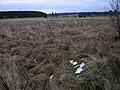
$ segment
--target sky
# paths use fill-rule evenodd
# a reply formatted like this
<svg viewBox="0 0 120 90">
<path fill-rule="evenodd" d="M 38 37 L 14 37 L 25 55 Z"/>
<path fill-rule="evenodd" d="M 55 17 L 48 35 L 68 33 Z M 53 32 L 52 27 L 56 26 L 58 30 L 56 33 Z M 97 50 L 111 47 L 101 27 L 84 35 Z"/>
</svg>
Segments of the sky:
<svg viewBox="0 0 120 90">
<path fill-rule="evenodd" d="M 100 11 L 105 11 L 106 9 L 106 4 L 107 6 L 106 0 L 0 0 L 0 11 L 41 11 L 47 13 L 55 12 L 59 13 L 66 12 L 85 12 Z"/>
</svg>

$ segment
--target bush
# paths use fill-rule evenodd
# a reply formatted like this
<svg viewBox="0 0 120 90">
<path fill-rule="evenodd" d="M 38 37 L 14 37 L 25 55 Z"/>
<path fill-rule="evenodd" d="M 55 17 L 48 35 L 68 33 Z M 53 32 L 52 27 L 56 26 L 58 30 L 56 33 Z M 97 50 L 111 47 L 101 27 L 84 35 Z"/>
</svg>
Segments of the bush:
<svg viewBox="0 0 120 90">
<path fill-rule="evenodd" d="M 110 9 L 111 9 L 110 12 L 110 17 L 112 25 L 114 28 L 118 33 L 118 39 L 120 39 L 120 0 L 111 0 L 109 1 Z"/>
</svg>

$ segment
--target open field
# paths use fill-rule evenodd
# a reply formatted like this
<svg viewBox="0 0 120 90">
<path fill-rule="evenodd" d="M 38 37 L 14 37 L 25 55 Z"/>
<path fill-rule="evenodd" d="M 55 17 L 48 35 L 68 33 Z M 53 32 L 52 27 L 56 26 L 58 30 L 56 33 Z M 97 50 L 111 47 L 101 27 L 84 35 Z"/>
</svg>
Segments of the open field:
<svg viewBox="0 0 120 90">
<path fill-rule="evenodd" d="M 112 60 L 116 61 L 116 59 L 120 58 L 120 45 L 119 41 L 115 41 L 114 39 L 117 34 L 115 30 L 111 26 L 109 18 L 101 17 L 95 18 L 88 18 L 84 19 L 74 18 L 52 18 L 54 19 L 48 18 L 37 18 L 15 19 L 8 19 L 0 20 L 0 76 L 4 81 L 0 80 L 0 90 L 8 90 L 5 88 L 9 88 L 9 90 L 118 90 L 120 85 L 116 73 L 119 75 L 120 72 L 114 68 L 119 68 L 120 62 L 113 63 Z M 75 60 L 80 61 L 84 58 L 83 62 L 85 63 L 84 69 L 81 73 L 76 75 L 73 70 L 69 60 Z M 111 70 L 110 64 L 114 66 Z"/>
</svg>

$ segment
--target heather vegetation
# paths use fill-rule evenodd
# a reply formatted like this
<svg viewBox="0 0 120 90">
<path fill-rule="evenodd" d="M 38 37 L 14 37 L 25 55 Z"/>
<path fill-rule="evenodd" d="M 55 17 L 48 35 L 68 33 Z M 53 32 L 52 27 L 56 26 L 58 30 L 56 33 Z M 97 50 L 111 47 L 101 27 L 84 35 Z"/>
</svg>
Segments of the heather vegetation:
<svg viewBox="0 0 120 90">
<path fill-rule="evenodd" d="M 84 18 L 64 18 L 39 18 L 17 19 L 6 19 L 0 20 L 0 89 L 3 90 L 119 90 L 120 86 L 120 70 L 119 72 L 120 66 L 120 48 L 119 41 L 116 41 L 115 38 L 117 34 L 114 30 L 108 17 L 94 17 L 90 19 Z"/>
</svg>

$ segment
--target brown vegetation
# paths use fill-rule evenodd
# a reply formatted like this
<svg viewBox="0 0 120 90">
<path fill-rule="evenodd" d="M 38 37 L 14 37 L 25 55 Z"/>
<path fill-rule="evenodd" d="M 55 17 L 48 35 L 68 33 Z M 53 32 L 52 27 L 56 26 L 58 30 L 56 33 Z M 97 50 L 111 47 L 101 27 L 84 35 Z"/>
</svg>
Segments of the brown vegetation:
<svg viewBox="0 0 120 90">
<path fill-rule="evenodd" d="M 5 90 L 16 90 L 119 90 L 120 86 L 119 79 L 120 71 L 119 73 L 120 65 L 120 47 L 119 42 L 114 40 L 116 34 L 110 25 L 110 22 L 108 18 L 84 19 L 80 19 L 76 18 L 72 19 L 71 18 L 47 19 L 41 19 L 21 19 L 1 20 L 0 23 L 0 89 Z M 85 65 L 84 69 L 78 77 L 73 73 L 69 60 L 73 59 L 74 60 L 78 60 L 84 58 Z"/>
</svg>

